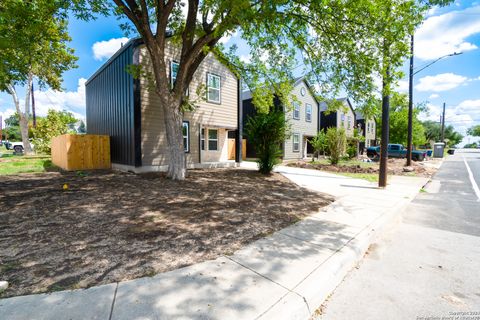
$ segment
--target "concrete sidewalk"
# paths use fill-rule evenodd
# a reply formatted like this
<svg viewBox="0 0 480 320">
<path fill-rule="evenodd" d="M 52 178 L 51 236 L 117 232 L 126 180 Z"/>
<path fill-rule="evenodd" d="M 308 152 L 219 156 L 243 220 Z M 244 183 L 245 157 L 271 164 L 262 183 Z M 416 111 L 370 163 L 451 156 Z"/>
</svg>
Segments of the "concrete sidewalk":
<svg viewBox="0 0 480 320">
<path fill-rule="evenodd" d="M 336 196 L 338 200 L 329 206 L 307 218 L 266 238 L 257 241 L 231 255 L 154 276 L 81 290 L 17 297 L 0 300 L 0 318 L 7 319 L 307 319 L 340 282 L 349 270 L 361 259 L 376 235 L 385 227 L 393 222 L 401 211 L 427 182 L 426 178 L 395 177 L 390 179 L 390 184 L 385 190 L 377 189 L 373 183 L 318 171 L 280 166 L 276 170 L 301 186 Z"/>
</svg>

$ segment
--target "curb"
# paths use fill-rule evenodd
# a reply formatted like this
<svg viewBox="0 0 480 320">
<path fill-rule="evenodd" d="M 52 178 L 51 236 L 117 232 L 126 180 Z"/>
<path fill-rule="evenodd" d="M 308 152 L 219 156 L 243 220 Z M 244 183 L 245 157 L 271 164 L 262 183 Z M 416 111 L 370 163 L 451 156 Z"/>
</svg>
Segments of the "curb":
<svg viewBox="0 0 480 320">
<path fill-rule="evenodd" d="M 396 207 L 383 214 L 363 229 L 352 239 L 317 268 L 304 280 L 266 312 L 256 319 L 309 319 L 313 314 L 335 290 L 345 277 L 363 258 L 372 243 L 377 239 L 387 230 L 393 227 L 401 221 L 401 214 L 406 207 L 414 198 L 410 197 L 407 199 L 402 199 Z"/>
</svg>

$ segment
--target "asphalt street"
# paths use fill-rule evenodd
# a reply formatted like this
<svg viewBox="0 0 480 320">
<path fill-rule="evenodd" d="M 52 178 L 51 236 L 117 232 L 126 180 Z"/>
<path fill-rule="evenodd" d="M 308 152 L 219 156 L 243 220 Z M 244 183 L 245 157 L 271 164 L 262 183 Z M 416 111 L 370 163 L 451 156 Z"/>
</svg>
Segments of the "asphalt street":
<svg viewBox="0 0 480 320">
<path fill-rule="evenodd" d="M 460 150 L 454 155 L 447 158 L 427 188 L 427 192 L 421 192 L 402 214 L 402 222 L 394 226 L 380 239 L 374 243 L 360 265 L 349 274 L 317 313 L 314 319 L 384 319 L 480 319 L 480 197 L 472 180 L 480 185 L 480 150 Z"/>
</svg>

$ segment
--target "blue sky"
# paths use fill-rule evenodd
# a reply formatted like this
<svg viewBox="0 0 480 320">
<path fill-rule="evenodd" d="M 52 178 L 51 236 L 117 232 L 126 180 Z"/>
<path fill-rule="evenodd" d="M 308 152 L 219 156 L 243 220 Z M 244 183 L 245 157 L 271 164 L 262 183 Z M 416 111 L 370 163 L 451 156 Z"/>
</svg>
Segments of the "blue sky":
<svg viewBox="0 0 480 320">
<path fill-rule="evenodd" d="M 417 74 L 415 78 L 414 102 L 428 101 L 429 114 L 421 115 L 423 119 L 439 120 L 442 104 L 446 102 L 446 123 L 454 125 L 460 132 L 465 133 L 466 129 L 475 124 L 480 124 L 480 1 L 465 1 L 458 1 L 446 8 L 434 8 L 422 26 L 417 29 L 416 36 L 415 66 L 421 66 L 441 56 L 455 52 L 463 52 L 462 55 L 446 58 Z M 118 26 L 119 22 L 113 17 L 101 17 L 94 21 L 85 22 L 72 19 L 69 25 L 69 31 L 72 38 L 71 47 L 75 49 L 75 53 L 79 58 L 77 68 L 64 73 L 63 92 L 55 92 L 51 90 L 36 92 L 37 109 L 40 115 L 45 114 L 49 108 L 70 110 L 79 117 L 84 117 L 85 111 L 84 82 L 124 43 L 128 40 Z M 12 100 L 8 94 L 0 93 L 0 114 L 4 119 L 14 111 Z M 248 60 L 248 49 L 240 40 L 238 34 L 223 39 L 227 45 L 235 43 L 239 46 L 239 56 Z M 399 82 L 398 90 L 406 92 L 409 85 L 406 78 Z M 466 137 L 464 143 L 480 140 L 478 138 Z M 23 90 L 19 89 L 20 99 L 24 96 Z"/>
</svg>

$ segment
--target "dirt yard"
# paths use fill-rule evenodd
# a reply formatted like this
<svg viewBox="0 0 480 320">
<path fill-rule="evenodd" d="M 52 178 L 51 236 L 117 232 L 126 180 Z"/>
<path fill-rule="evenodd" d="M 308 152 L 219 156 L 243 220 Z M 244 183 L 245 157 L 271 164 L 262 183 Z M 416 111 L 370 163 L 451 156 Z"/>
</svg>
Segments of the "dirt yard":
<svg viewBox="0 0 480 320">
<path fill-rule="evenodd" d="M 136 175 L 124 173 L 98 172 L 89 174 L 77 173 L 56 173 L 30 174 L 0 177 L 0 280 L 9 280 L 10 286 L 0 297 L 5 297 L 67 289 L 80 288 L 156 274 L 231 253 L 248 243 L 289 225 L 329 204 L 333 199 L 329 196 L 300 188 L 278 174 L 266 177 L 252 171 L 238 169 L 190 170 L 188 180 L 181 182 L 170 181 L 161 174 Z M 68 183 L 68 189 L 64 190 L 63 185 Z"/>
<path fill-rule="evenodd" d="M 291 162 L 286 165 L 290 166 L 341 173 L 360 173 L 375 174 L 379 172 L 379 162 L 362 162 L 357 160 L 353 161 L 342 162 L 336 166 L 329 164 L 326 160 L 318 162 L 312 162 L 308 160 L 302 161 Z M 388 159 L 388 163 L 387 167 L 389 175 L 404 175 L 424 177 L 431 177 L 438 169 L 437 164 L 439 160 L 431 160 L 424 162 L 420 162 L 412 161 L 412 168 L 405 168 L 406 159 L 391 159 Z"/>
</svg>

